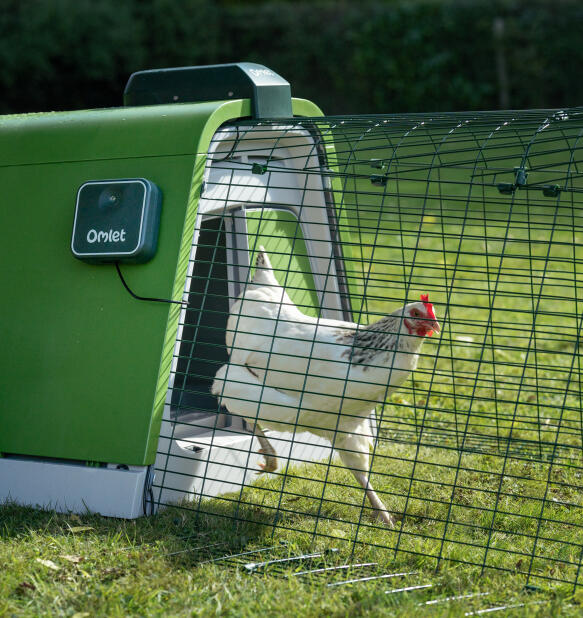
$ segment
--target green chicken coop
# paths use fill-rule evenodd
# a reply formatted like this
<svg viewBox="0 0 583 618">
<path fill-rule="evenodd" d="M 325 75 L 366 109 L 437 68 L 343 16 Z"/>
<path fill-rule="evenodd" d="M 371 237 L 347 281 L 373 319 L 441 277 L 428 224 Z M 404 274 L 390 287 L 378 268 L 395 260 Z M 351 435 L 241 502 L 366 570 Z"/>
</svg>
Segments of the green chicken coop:
<svg viewBox="0 0 583 618">
<path fill-rule="evenodd" d="M 304 170 L 325 169 L 327 154 L 310 123 L 290 129 L 287 119 L 322 115 L 310 101 L 291 98 L 289 83 L 262 65 L 244 63 L 135 73 L 126 86 L 123 108 L 7 116 L 0 119 L 2 206 L 2 327 L 3 357 L 0 414 L 0 500 L 70 511 L 89 511 L 130 518 L 153 511 L 156 504 L 235 491 L 253 480 L 258 456 L 252 447 L 253 437 L 243 421 L 218 408 L 209 388 L 215 372 L 226 356 L 224 331 L 229 307 L 247 278 L 255 245 L 264 245 L 278 267 L 287 269 L 287 288 L 297 303 L 332 319 L 349 317 L 328 178 Z M 306 461 L 321 457 L 330 446 L 312 436 L 296 437 L 273 435 L 289 458 Z M 276 169 L 264 174 L 266 163 L 277 159 Z M 278 146 L 278 137 L 287 131 L 287 143 Z M 308 207 L 306 191 L 315 199 Z"/>
</svg>

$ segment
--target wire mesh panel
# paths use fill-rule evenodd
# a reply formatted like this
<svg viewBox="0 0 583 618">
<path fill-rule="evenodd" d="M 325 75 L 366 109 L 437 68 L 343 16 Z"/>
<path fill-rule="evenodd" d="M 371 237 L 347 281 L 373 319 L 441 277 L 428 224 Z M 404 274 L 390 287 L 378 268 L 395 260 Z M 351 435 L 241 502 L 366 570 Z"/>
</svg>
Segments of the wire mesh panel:
<svg viewBox="0 0 583 618">
<path fill-rule="evenodd" d="M 551 580 L 577 586 L 583 547 L 581 482 L 583 420 L 579 342 L 583 284 L 581 142 L 583 112 L 576 110 L 304 119 L 275 124 L 247 122 L 218 131 L 209 153 L 182 313 L 157 464 L 155 487 L 158 503 L 270 528 L 275 536 L 287 531 L 334 540 L 351 550 L 413 557 L 434 568 L 444 560 L 524 574 L 530 582 Z"/>
</svg>

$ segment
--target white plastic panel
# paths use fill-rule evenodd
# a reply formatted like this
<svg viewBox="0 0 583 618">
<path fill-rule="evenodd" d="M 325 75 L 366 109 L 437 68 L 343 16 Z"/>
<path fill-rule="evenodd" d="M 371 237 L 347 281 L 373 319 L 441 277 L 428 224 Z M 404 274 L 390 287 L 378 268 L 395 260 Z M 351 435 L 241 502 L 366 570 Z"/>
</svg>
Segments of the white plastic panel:
<svg viewBox="0 0 583 618">
<path fill-rule="evenodd" d="M 154 503 L 164 505 L 213 497 L 240 491 L 243 487 L 256 481 L 260 462 L 264 461 L 263 456 L 258 453 L 260 446 L 252 435 L 222 430 L 209 431 L 188 439 L 165 440 L 161 443 L 155 467 L 156 473 L 154 484 Z M 294 436 L 290 433 L 268 432 L 269 440 L 274 447 L 283 466 L 289 459 L 291 466 L 309 462 L 328 461 L 331 455 L 330 443 L 309 433 L 299 433 Z"/>
<path fill-rule="evenodd" d="M 99 467 L 91 467 L 72 463 L 32 460 L 21 458 L 0 458 L 0 503 L 13 502 L 22 505 L 44 508 L 66 513 L 71 512 L 80 513 L 89 512 L 109 516 L 132 519 L 143 515 L 143 495 L 147 473 L 147 467 L 133 467 L 129 469 L 115 469 Z"/>
<path fill-rule="evenodd" d="M 329 212 L 325 198 L 326 180 L 324 175 L 312 173 L 321 167 L 313 136 L 306 130 L 275 126 L 270 131 L 263 126 L 234 129 L 227 127 L 217 132 L 210 146 L 208 163 L 205 172 L 205 185 L 199 204 L 198 227 L 203 216 L 224 214 L 231 210 L 242 208 L 284 208 L 290 210 L 299 220 L 310 261 L 316 290 L 319 295 L 323 318 L 345 319 L 339 289 L 330 230 Z M 267 163 L 268 169 L 264 174 L 252 173 L 252 163 Z M 285 132 L 285 141 L 277 141 Z M 233 149 L 233 142 L 237 140 L 237 147 Z"/>
</svg>

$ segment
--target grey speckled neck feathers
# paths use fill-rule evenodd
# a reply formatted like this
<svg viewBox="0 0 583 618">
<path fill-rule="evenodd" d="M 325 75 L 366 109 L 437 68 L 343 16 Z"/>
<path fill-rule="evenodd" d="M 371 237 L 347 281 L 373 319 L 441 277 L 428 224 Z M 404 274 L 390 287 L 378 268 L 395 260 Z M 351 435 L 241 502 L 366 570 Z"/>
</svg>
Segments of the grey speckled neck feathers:
<svg viewBox="0 0 583 618">
<path fill-rule="evenodd" d="M 339 342 L 350 348 L 344 352 L 343 356 L 348 357 L 351 363 L 358 364 L 376 364 L 374 360 L 378 355 L 396 350 L 411 353 L 417 353 L 423 342 L 423 338 L 409 335 L 403 327 L 401 309 L 367 326 L 362 326 L 355 330 L 349 332 L 343 331 L 339 338 Z"/>
</svg>

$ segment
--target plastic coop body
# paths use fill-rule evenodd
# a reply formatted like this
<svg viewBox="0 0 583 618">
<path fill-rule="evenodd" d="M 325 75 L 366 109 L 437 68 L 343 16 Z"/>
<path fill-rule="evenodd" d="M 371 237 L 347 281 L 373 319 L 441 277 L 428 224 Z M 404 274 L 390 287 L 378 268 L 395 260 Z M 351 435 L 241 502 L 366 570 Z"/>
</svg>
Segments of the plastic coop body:
<svg viewBox="0 0 583 618">
<path fill-rule="evenodd" d="M 244 118 L 321 116 L 319 108 L 307 101 L 290 98 L 287 82 L 263 67 L 252 65 L 204 68 L 198 95 L 188 70 L 134 75 L 127 88 L 125 108 L 9 116 L 0 119 L 0 181 L 3 192 L 0 280 L 5 293 L 0 320 L 3 347 L 0 412 L 0 501 L 131 518 L 153 511 L 156 504 L 233 491 L 252 481 L 260 455 L 244 422 L 221 411 L 208 389 L 224 348 L 224 332 L 218 324 L 204 353 L 197 352 L 197 370 L 187 375 L 182 367 L 192 358 L 193 328 L 226 313 L 248 275 L 249 265 L 257 239 L 275 256 L 288 228 L 300 229 L 305 248 L 295 250 L 301 263 L 291 287 L 309 289 L 327 317 L 348 317 L 341 299 L 342 278 L 332 250 L 333 210 L 326 200 L 326 177 L 302 173 L 302 169 L 325 164 L 326 152 L 318 151 L 310 129 L 299 129 L 278 148 L 278 136 L 286 130 L 285 121 L 245 125 Z M 144 179 L 161 194 L 156 246 L 140 265 L 121 262 L 124 277 L 135 294 L 185 303 L 136 301 L 123 286 L 110 259 L 97 264 L 77 259 L 70 249 L 78 190 L 90 182 Z M 291 437 L 271 432 L 280 454 L 308 461 L 328 456 L 330 447 L 307 433 Z M 106 243 L 126 238 L 109 227 L 100 238 Z M 257 173 L 268 158 L 276 169 L 268 174 Z M 236 155 L 234 145 L 248 153 L 253 142 L 252 155 Z M 212 311 L 210 297 L 222 306 Z M 212 268 L 212 289 L 208 289 L 209 272 Z M 89 243 L 99 237 L 92 231 Z"/>
</svg>

